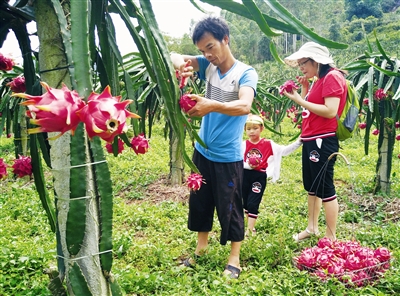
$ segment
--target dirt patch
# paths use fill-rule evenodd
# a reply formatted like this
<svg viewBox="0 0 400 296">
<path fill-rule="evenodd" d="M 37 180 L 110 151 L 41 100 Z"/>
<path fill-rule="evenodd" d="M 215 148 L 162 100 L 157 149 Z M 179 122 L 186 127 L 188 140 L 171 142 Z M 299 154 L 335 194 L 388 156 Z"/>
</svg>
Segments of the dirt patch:
<svg viewBox="0 0 400 296">
<path fill-rule="evenodd" d="M 379 214 L 384 214 L 385 217 L 382 222 L 386 222 L 391 221 L 393 222 L 400 221 L 400 198 L 396 197 L 386 197 L 375 195 L 371 193 L 367 193 L 359 194 L 355 193 L 351 185 L 341 180 L 337 180 L 339 181 L 335 181 L 335 185 L 339 193 L 339 197 L 340 211 L 354 210 L 358 212 L 362 217 L 369 219 L 373 219 Z M 342 195 L 342 202 L 340 202 L 340 198 Z"/>
<path fill-rule="evenodd" d="M 150 201 L 154 203 L 159 203 L 165 201 L 181 202 L 184 203 L 188 201 L 189 197 L 189 189 L 185 184 L 173 186 L 170 185 L 167 176 L 162 176 L 160 179 L 153 183 L 148 186 L 145 193 L 145 200 Z"/>
</svg>

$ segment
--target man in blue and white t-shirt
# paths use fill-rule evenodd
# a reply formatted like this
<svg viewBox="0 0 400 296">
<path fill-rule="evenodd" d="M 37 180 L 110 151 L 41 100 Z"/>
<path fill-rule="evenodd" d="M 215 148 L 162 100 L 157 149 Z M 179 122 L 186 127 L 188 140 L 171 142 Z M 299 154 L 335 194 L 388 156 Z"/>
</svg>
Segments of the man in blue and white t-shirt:
<svg viewBox="0 0 400 296">
<path fill-rule="evenodd" d="M 221 228 L 220 244 L 224 245 L 231 240 L 231 252 L 224 273 L 232 278 L 238 278 L 241 272 L 239 255 L 241 243 L 244 238 L 244 217 L 242 203 L 242 190 L 243 156 L 241 152 L 244 125 L 251 108 L 252 102 L 256 92 L 258 76 L 253 68 L 235 59 L 230 50 L 229 27 L 223 19 L 215 17 L 207 17 L 196 24 L 192 36 L 193 42 L 203 55 L 190 56 L 171 53 L 171 59 L 175 68 L 180 70 L 181 77 L 191 76 L 194 72 L 198 72 L 200 78 L 206 81 L 206 92 L 204 97 L 193 94 L 189 96 L 197 102 L 195 106 L 188 111 L 189 116 L 202 117 L 201 126 L 199 134 L 206 147 L 196 143 L 193 160 L 205 181 L 199 191 L 190 193 L 189 206 L 188 229 L 198 232 L 198 240 L 194 257 L 201 256 L 208 245 L 208 234 L 212 229 L 214 210 L 216 209 Z M 181 262 L 186 266 L 191 266 L 195 264 L 194 258 L 187 258 Z"/>
</svg>

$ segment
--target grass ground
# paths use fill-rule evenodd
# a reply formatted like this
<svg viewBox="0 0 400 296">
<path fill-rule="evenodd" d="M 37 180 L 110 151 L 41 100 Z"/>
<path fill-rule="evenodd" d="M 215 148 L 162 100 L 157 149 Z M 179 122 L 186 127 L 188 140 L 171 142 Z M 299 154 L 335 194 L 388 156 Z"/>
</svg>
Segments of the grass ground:
<svg viewBox="0 0 400 296">
<path fill-rule="evenodd" d="M 398 234 L 400 214 L 399 198 L 400 194 L 400 164 L 396 158 L 393 163 L 392 190 L 391 197 L 371 195 L 377 156 L 375 138 L 371 139 L 371 147 L 369 155 L 364 154 L 361 134 L 345 142 L 341 151 L 350 162 L 349 166 L 339 157 L 335 171 L 340 207 L 338 238 L 342 240 L 356 239 L 363 245 L 373 248 L 384 246 L 391 250 L 394 260 L 389 271 L 375 284 L 360 288 L 349 288 L 334 280 L 324 283 L 304 271 L 300 271 L 293 265 L 292 258 L 300 253 L 304 248 L 314 246 L 318 238 L 313 238 L 296 245 L 291 235 L 305 228 L 307 218 L 306 195 L 302 187 L 300 158 L 301 148 L 283 159 L 281 177 L 277 184 L 268 183 L 257 224 L 257 236 L 246 239 L 242 244 L 241 261 L 243 271 L 239 279 L 229 281 L 221 277 L 230 247 L 219 245 L 219 225 L 216 219 L 206 255 L 199 260 L 195 269 L 181 268 L 178 264 L 179 258 L 192 254 L 196 243 L 196 235 L 186 229 L 188 191 L 184 186 L 168 187 L 164 181 L 168 173 L 168 146 L 162 135 L 162 129 L 158 126 L 150 142 L 150 149 L 147 154 L 137 156 L 130 150 L 117 157 L 108 156 L 114 187 L 115 201 L 114 234 L 114 258 L 113 272 L 127 295 L 393 295 L 400 294 L 400 266 L 397 259 L 400 254 Z M 43 270 L 55 264 L 55 239 L 49 228 L 32 182 L 25 179 L 9 179 L 0 183 L 0 267 L 0 295 L 48 295 L 46 287 L 48 280 Z M 0 156 L 10 161 L 13 157 L 11 139 L 0 138 Z M 265 131 L 265 136 L 273 138 L 277 143 L 287 144 L 290 136 L 279 138 Z M 320 219 L 321 230 L 324 230 L 324 214 Z M 47 185 L 51 191 L 51 179 Z"/>
</svg>

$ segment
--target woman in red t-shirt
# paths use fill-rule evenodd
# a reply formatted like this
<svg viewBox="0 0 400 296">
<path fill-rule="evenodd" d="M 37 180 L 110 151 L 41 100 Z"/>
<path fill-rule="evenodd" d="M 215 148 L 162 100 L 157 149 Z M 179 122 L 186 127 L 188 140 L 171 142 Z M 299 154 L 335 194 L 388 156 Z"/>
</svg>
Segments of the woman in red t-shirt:
<svg viewBox="0 0 400 296">
<path fill-rule="evenodd" d="M 318 235 L 318 218 L 322 203 L 324 206 L 327 224 L 325 237 L 336 240 L 336 227 L 339 208 L 333 179 L 336 157 L 328 158 L 339 149 L 339 143 L 336 136 L 337 122 L 336 115 L 341 115 L 346 101 L 347 88 L 344 73 L 336 68 L 327 48 L 314 42 L 307 42 L 297 52 L 284 59 L 288 65 L 299 68 L 303 75 L 297 77 L 297 81 L 302 85 L 301 95 L 295 91 L 290 93 L 283 91 L 284 95 L 303 107 L 302 118 L 302 129 L 301 138 L 303 142 L 302 163 L 303 185 L 308 194 L 308 225 L 305 230 L 292 236 L 297 243 L 314 235 Z"/>
</svg>

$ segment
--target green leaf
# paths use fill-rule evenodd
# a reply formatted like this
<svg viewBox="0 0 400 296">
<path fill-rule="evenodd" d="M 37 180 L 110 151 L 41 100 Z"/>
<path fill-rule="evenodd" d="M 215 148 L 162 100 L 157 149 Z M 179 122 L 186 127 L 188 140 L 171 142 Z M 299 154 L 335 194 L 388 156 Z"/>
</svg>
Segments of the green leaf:
<svg viewBox="0 0 400 296">
<path fill-rule="evenodd" d="M 374 92 L 373 94 L 373 89 L 374 83 L 373 85 L 374 77 L 374 68 L 372 67 L 371 66 L 368 72 L 368 87 L 369 103 L 370 111 L 373 112 L 373 98 Z"/>
<path fill-rule="evenodd" d="M 94 168 L 95 190 L 96 197 L 99 201 L 100 231 L 99 246 L 101 267 L 106 278 L 110 275 L 113 260 L 112 253 L 112 230 L 113 208 L 113 200 L 112 185 L 109 168 L 104 156 L 103 149 L 100 138 L 95 136 L 89 143 L 91 155 L 91 161 L 94 163 L 93 168 Z"/>
<path fill-rule="evenodd" d="M 72 62 L 74 69 L 74 75 L 72 78 L 76 84 L 76 90 L 80 96 L 82 96 L 87 99 L 92 90 L 92 79 L 90 63 L 88 34 L 89 30 L 88 18 L 89 2 L 85 1 L 71 1 L 70 4 L 71 11 L 70 12 L 73 16 L 71 19 L 71 34 Z"/>
<path fill-rule="evenodd" d="M 272 37 L 281 35 L 281 33 L 279 33 L 272 31 L 262 14 L 258 8 L 252 0 L 243 0 L 242 2 L 251 14 L 252 15 L 252 19 L 256 22 L 263 33 L 267 36 Z"/>
<path fill-rule="evenodd" d="M 378 48 L 379 51 L 385 59 L 392 67 L 394 66 L 392 61 L 391 60 L 387 55 L 380 43 L 377 36 L 376 31 L 374 28 L 374 35 L 376 39 L 376 44 Z"/>
<path fill-rule="evenodd" d="M 75 131 L 74 136 L 71 136 L 70 149 L 70 161 L 71 165 L 70 172 L 70 200 L 66 226 L 66 241 L 68 249 L 71 255 L 76 255 L 82 246 L 85 234 L 86 224 L 86 182 L 87 178 L 86 173 L 87 168 L 85 164 L 87 160 L 86 155 L 87 148 L 85 144 L 86 141 L 83 123 L 80 123 Z"/>
<path fill-rule="evenodd" d="M 368 64 L 379 71 L 390 77 L 393 76 L 400 77 L 400 73 L 399 72 L 395 72 L 384 69 L 375 64 L 371 62 L 369 62 L 367 61 Z"/>
<path fill-rule="evenodd" d="M 200 0 L 200 1 L 219 8 L 244 17 L 248 19 L 252 20 L 252 15 L 244 5 L 237 2 L 233 0 L 221 0 L 217 1 L 213 0 Z M 287 24 L 281 21 L 271 17 L 263 13 L 263 17 L 271 28 L 275 28 L 275 29 L 294 34 L 298 34 L 300 33 L 297 28 Z"/>
<path fill-rule="evenodd" d="M 45 211 L 52 231 L 55 232 L 56 230 L 56 222 L 55 211 L 53 207 L 46 187 L 42 164 L 41 163 L 41 158 L 38 151 L 37 142 L 37 135 L 31 135 L 29 143 L 30 143 L 30 149 L 32 165 L 32 169 L 36 188 L 43 207 Z"/>
<path fill-rule="evenodd" d="M 69 281 L 71 286 L 72 292 L 73 290 L 74 295 L 82 295 L 89 296 L 93 295 L 88 286 L 88 284 L 84 276 L 80 267 L 76 262 L 72 262 L 69 271 Z"/>
<path fill-rule="evenodd" d="M 138 15 L 138 21 L 144 32 L 145 39 L 153 65 L 154 71 L 157 79 L 157 83 L 160 91 L 160 95 L 163 99 L 166 112 L 170 123 L 179 140 L 179 144 L 182 148 L 182 151 L 185 151 L 184 130 L 183 126 L 184 120 L 178 104 L 179 91 L 174 70 L 167 47 L 158 27 L 153 10 L 149 1 L 140 0 L 140 4 L 144 15 L 144 19 Z M 185 152 L 183 155 L 185 161 L 192 170 L 197 171 L 196 167 L 190 158 L 185 155 Z"/>
</svg>

